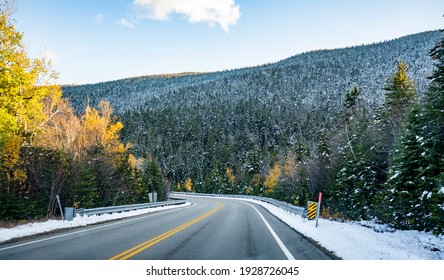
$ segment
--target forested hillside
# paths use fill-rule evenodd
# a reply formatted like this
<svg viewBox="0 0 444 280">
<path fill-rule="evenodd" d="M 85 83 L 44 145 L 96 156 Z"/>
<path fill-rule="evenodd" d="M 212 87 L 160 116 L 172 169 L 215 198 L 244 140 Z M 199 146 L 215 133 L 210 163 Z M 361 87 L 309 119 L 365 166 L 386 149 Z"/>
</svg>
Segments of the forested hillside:
<svg viewBox="0 0 444 280">
<path fill-rule="evenodd" d="M 433 222 L 424 222 L 425 217 L 430 218 L 430 209 L 423 205 L 421 209 L 405 210 L 405 201 L 393 206 L 393 189 L 389 182 L 397 177 L 392 165 L 400 163 L 397 146 L 403 136 L 404 126 L 412 109 L 418 107 L 427 91 L 434 67 L 429 53 L 440 40 L 442 33 L 431 31 L 381 43 L 342 49 L 316 51 L 302 54 L 268 65 L 222 72 L 201 74 L 195 73 L 167 76 L 148 76 L 90 85 L 63 87 L 63 94 L 70 99 L 79 113 L 88 104 L 94 106 L 101 100 L 110 101 L 124 125 L 121 136 L 133 145 L 132 151 L 138 156 L 155 159 L 160 166 L 164 178 L 180 189 L 217 193 L 248 193 L 272 196 L 292 203 L 304 205 L 308 199 L 314 199 L 320 190 L 326 194 L 326 208 L 323 214 L 337 218 L 372 219 L 404 228 L 419 228 L 443 232 L 442 223 L 435 222 L 443 217 L 442 177 L 439 182 L 430 177 L 431 183 L 411 200 L 424 202 L 424 194 L 434 201 Z M 442 172 L 442 161 L 434 172 Z M 422 217 L 412 219 L 413 212 Z"/>
<path fill-rule="evenodd" d="M 257 97 L 261 103 L 266 103 L 275 98 L 280 99 L 281 103 L 288 103 L 292 106 L 303 104 L 309 106 L 313 104 L 328 103 L 335 108 L 339 108 L 345 93 L 355 84 L 365 89 L 363 95 L 369 104 L 382 104 L 384 93 L 381 85 L 393 71 L 398 60 L 402 60 L 410 65 L 410 74 L 414 79 L 419 92 L 424 91 L 428 82 L 427 77 L 432 72 L 432 63 L 428 53 L 440 37 L 438 30 L 409 36 L 398 39 L 376 44 L 335 50 L 315 51 L 302 54 L 269 65 L 212 73 L 187 73 L 172 75 L 163 75 L 139 77 L 88 85 L 63 87 L 64 96 L 70 98 L 76 110 L 82 110 L 88 101 L 93 105 L 97 105 L 100 100 L 108 100 L 119 115 L 127 111 L 172 106 L 179 108 L 186 106 L 205 105 L 216 98 L 222 102 L 235 102 Z"/>
</svg>

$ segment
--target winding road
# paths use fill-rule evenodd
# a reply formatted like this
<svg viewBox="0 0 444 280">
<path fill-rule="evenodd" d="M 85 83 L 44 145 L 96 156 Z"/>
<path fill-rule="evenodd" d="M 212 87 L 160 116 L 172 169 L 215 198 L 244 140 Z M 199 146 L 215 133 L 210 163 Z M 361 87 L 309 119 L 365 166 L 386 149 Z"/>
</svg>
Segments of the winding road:
<svg viewBox="0 0 444 280">
<path fill-rule="evenodd" d="M 203 197 L 190 197 L 185 198 L 191 202 L 190 206 L 157 212 L 117 221 L 60 232 L 0 245 L 0 260 L 15 260 L 19 259 L 32 260 L 104 260 L 108 259 L 123 260 L 127 259 L 138 260 L 242 260 L 249 259 L 258 260 L 313 259 L 317 260 L 332 259 L 329 255 L 314 245 L 260 206 L 256 204 L 238 200 Z"/>
</svg>

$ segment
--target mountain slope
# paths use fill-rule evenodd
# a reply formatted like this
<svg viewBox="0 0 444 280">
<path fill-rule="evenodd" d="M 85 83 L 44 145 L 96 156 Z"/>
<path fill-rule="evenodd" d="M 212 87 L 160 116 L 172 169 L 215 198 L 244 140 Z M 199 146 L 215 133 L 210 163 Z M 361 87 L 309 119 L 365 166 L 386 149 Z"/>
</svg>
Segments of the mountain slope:
<svg viewBox="0 0 444 280">
<path fill-rule="evenodd" d="M 80 110 L 85 104 L 88 97 L 93 105 L 104 99 L 110 101 L 114 108 L 120 113 L 133 109 L 139 105 L 152 100 L 165 104 L 175 97 L 179 99 L 185 95 L 189 98 L 198 99 L 202 94 L 211 97 L 222 93 L 226 99 L 246 98 L 250 94 L 264 97 L 276 94 L 298 96 L 298 99 L 307 100 L 321 96 L 339 97 L 353 85 L 357 85 L 365 89 L 365 94 L 369 103 L 381 103 L 383 95 L 383 91 L 380 86 L 392 72 L 398 60 L 402 60 L 410 65 L 410 74 L 415 80 L 419 92 L 423 91 L 427 83 L 427 76 L 431 73 L 432 63 L 427 54 L 440 37 L 439 31 L 429 31 L 381 43 L 341 49 L 316 51 L 300 54 L 273 64 L 235 70 L 202 74 L 196 73 L 185 73 L 173 75 L 163 75 L 139 77 L 88 85 L 63 87 L 64 96 L 70 98 L 76 108 Z"/>
<path fill-rule="evenodd" d="M 174 76 L 140 77 L 91 85 L 63 87 L 64 96 L 71 99 L 75 108 L 80 111 L 88 101 L 93 105 L 104 99 L 109 101 L 125 126 L 123 133 L 125 140 L 134 144 L 134 152 L 139 155 L 147 154 L 156 157 L 166 176 L 173 182 L 179 182 L 190 176 L 196 183 L 195 188 L 200 191 L 217 192 L 232 192 L 234 187 L 226 182 L 224 174 L 227 167 L 233 169 L 238 183 L 236 191 L 243 190 L 251 183 L 255 174 L 266 174 L 274 161 L 291 151 L 303 151 L 308 154 L 317 152 L 323 134 L 333 130 L 337 123 L 337 116 L 342 106 L 345 94 L 354 84 L 362 89 L 362 94 L 369 110 L 383 103 L 385 80 L 395 72 L 397 61 L 402 60 L 410 65 L 409 75 L 415 81 L 419 96 L 426 89 L 428 82 L 427 77 L 432 73 L 433 63 L 427 54 L 440 38 L 440 32 L 433 31 L 416 34 L 377 44 L 334 50 L 315 51 L 302 54 L 272 64 L 223 72 Z"/>
</svg>

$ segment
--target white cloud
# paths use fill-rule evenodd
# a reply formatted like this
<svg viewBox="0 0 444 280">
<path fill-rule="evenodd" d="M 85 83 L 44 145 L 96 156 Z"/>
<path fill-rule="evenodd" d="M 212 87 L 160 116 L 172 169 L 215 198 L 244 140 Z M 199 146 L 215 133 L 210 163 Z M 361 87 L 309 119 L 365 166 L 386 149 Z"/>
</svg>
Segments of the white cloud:
<svg viewBox="0 0 444 280">
<path fill-rule="evenodd" d="M 149 18 L 165 21 L 169 19 L 171 14 L 180 14 L 185 15 L 188 21 L 193 23 L 206 22 L 212 26 L 218 24 L 221 28 L 227 32 L 229 31 L 229 26 L 236 24 L 241 15 L 240 9 L 239 5 L 236 5 L 235 0 L 134 0 L 134 6 L 143 8 L 149 12 Z"/>
<path fill-rule="evenodd" d="M 128 20 L 124 18 L 120 18 L 122 19 L 119 19 L 116 23 L 119 25 L 130 28 L 135 28 L 135 25 L 133 21 Z"/>
<path fill-rule="evenodd" d="M 47 60 L 51 61 L 55 61 L 59 56 L 56 52 L 52 50 L 44 49 L 45 50 L 41 50 L 41 57 L 43 57 Z"/>
<path fill-rule="evenodd" d="M 104 15 L 102 14 L 97 14 L 94 18 L 95 21 L 99 23 L 102 23 L 104 19 Z"/>
</svg>

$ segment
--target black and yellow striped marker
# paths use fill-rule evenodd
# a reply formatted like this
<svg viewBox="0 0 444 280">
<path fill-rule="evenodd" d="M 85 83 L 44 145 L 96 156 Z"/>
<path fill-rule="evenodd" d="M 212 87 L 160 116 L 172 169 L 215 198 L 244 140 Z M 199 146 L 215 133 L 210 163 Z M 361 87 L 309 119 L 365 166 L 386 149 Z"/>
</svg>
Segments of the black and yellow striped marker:
<svg viewBox="0 0 444 280">
<path fill-rule="evenodd" d="M 316 218 L 317 210 L 317 205 L 319 205 L 315 202 L 310 202 L 312 201 L 308 202 L 307 214 L 307 218 L 310 220 L 314 219 Z"/>
</svg>

